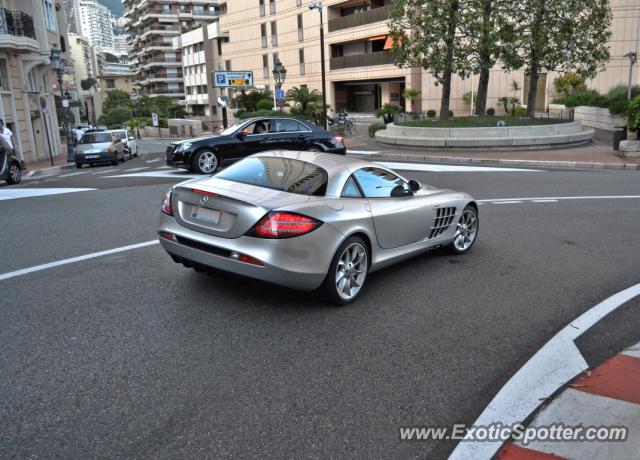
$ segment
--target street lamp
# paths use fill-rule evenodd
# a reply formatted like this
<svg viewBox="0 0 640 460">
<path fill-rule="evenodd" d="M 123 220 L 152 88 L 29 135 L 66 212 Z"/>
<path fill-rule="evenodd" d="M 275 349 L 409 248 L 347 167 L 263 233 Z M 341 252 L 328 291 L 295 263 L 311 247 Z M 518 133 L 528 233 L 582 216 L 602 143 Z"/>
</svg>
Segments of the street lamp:
<svg viewBox="0 0 640 460">
<path fill-rule="evenodd" d="M 64 64 L 62 61 L 61 50 L 54 46 L 51 50 L 50 59 L 52 68 L 56 71 L 60 94 L 61 104 L 63 109 L 64 117 L 63 121 L 66 133 L 67 155 L 67 162 L 73 162 L 74 160 L 72 141 L 70 130 L 69 109 L 68 107 L 69 103 L 69 99 L 65 97 L 62 85 L 62 80 L 64 69 Z"/>
<path fill-rule="evenodd" d="M 323 103 L 322 112 L 322 123 L 324 128 L 327 129 L 327 114 L 326 91 L 326 74 L 325 70 L 324 37 L 323 14 L 323 5 L 321 0 L 312 0 L 308 5 L 310 10 L 317 9 L 320 14 L 320 30 L 321 64 L 321 72 L 322 94 Z"/>
<path fill-rule="evenodd" d="M 272 71 L 273 77 L 275 82 L 276 90 L 277 91 L 281 90 L 283 84 L 286 77 L 287 71 L 286 69 L 278 58 L 276 58 Z M 282 105 L 279 109 L 282 110 Z"/>
<path fill-rule="evenodd" d="M 626 54 L 622 57 L 628 58 L 630 62 L 629 74 L 628 93 L 628 99 L 630 102 L 631 98 L 632 86 L 632 82 L 633 68 L 637 61 L 637 57 L 638 57 L 636 52 L 630 52 Z"/>
</svg>

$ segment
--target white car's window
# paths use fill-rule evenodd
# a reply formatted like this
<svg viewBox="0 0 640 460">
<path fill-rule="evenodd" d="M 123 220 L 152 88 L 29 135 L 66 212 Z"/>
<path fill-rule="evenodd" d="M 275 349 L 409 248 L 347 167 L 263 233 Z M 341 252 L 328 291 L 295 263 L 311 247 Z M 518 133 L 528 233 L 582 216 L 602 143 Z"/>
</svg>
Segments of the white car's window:
<svg viewBox="0 0 640 460">
<path fill-rule="evenodd" d="M 407 183 L 403 180 L 390 172 L 383 169 L 370 167 L 368 168 L 363 168 L 355 172 L 354 175 L 366 197 L 371 198 L 380 198 L 399 197 L 411 194 Z"/>
<path fill-rule="evenodd" d="M 342 197 L 351 198 L 361 198 L 362 195 L 353 177 L 348 177 L 350 178 L 346 181 L 341 194 Z"/>
</svg>

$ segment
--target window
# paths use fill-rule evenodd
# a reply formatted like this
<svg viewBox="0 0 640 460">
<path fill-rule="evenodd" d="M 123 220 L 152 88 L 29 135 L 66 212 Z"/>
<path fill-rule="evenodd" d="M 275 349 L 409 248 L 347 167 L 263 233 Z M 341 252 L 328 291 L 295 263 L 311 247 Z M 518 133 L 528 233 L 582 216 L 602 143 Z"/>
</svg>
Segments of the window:
<svg viewBox="0 0 640 460">
<path fill-rule="evenodd" d="M 261 30 L 261 39 L 262 45 L 261 43 L 262 48 L 267 48 L 267 28 L 266 23 L 262 23 L 260 26 Z"/>
<path fill-rule="evenodd" d="M 250 157 L 228 167 L 216 175 L 215 178 L 283 191 L 296 194 L 315 196 L 325 196 L 328 174 L 324 169 L 310 163 L 295 159 L 272 157 Z"/>
<path fill-rule="evenodd" d="M 355 172 L 354 175 L 363 191 L 365 196 L 369 198 L 377 198 L 400 197 L 410 194 L 408 186 L 402 179 L 388 171 L 382 169 L 369 167 L 363 168 Z"/>
<path fill-rule="evenodd" d="M 5 59 L 0 59 L 0 89 L 4 90 L 5 91 L 9 91 L 10 89 L 9 81 L 8 76 L 7 63 Z"/>
<path fill-rule="evenodd" d="M 180 10 L 181 12 L 185 12 L 188 11 L 187 5 L 180 5 Z M 184 24 L 183 25 L 184 27 Z"/>
<path fill-rule="evenodd" d="M 270 132 L 270 124 L 269 120 L 259 120 L 248 125 L 244 127 L 242 131 L 247 135 L 258 135 L 265 134 Z"/>
<path fill-rule="evenodd" d="M 353 176 L 349 177 L 344 186 L 341 193 L 341 197 L 352 198 L 362 198 L 362 195 L 353 177 Z"/>
<path fill-rule="evenodd" d="M 113 89 L 116 87 L 114 79 L 106 79 L 106 87 L 109 89 Z"/>
<path fill-rule="evenodd" d="M 268 79 L 270 78 L 269 69 L 268 57 L 267 53 L 262 55 L 263 73 L 263 78 Z"/>
<path fill-rule="evenodd" d="M 263 17 L 266 15 L 265 8 L 265 0 L 259 0 L 259 6 L 260 16 Z"/>
<path fill-rule="evenodd" d="M 275 67 L 276 62 L 279 60 L 279 56 L 277 52 L 276 52 L 272 54 L 272 58 L 273 66 Z"/>
<path fill-rule="evenodd" d="M 231 60 L 225 60 L 225 69 L 226 71 L 230 71 L 232 70 L 231 67 Z"/>
<path fill-rule="evenodd" d="M 275 14 L 276 13 L 276 9 L 275 0 L 269 0 L 269 10 L 271 15 Z"/>
<path fill-rule="evenodd" d="M 299 59 L 300 71 L 300 75 L 305 75 L 305 63 L 304 50 L 305 49 L 301 48 L 299 50 Z"/>
<path fill-rule="evenodd" d="M 303 29 L 304 31 L 303 22 L 303 15 L 298 13 L 297 17 L 298 37 L 298 41 L 302 41 L 304 40 L 304 36 Z"/>
<path fill-rule="evenodd" d="M 162 13 L 170 13 L 171 11 L 171 5 L 169 4 L 163 4 L 161 10 Z"/>
<path fill-rule="evenodd" d="M 271 44 L 274 48 L 278 45 L 277 32 L 277 22 L 272 20 L 271 25 Z"/>
<path fill-rule="evenodd" d="M 310 131 L 303 124 L 295 120 L 283 118 L 284 119 L 274 119 L 272 123 L 275 123 L 275 132 L 291 132 Z"/>
<path fill-rule="evenodd" d="M 48 29 L 55 31 L 57 31 L 56 15 L 52 0 L 42 0 L 42 2 L 44 13 L 45 24 Z"/>
<path fill-rule="evenodd" d="M 205 5 L 193 5 L 193 12 L 196 13 L 202 13 L 205 11 L 204 6 Z"/>
<path fill-rule="evenodd" d="M 218 39 L 217 41 L 216 39 L 217 45 L 217 52 L 218 56 L 222 55 L 222 40 Z"/>
</svg>

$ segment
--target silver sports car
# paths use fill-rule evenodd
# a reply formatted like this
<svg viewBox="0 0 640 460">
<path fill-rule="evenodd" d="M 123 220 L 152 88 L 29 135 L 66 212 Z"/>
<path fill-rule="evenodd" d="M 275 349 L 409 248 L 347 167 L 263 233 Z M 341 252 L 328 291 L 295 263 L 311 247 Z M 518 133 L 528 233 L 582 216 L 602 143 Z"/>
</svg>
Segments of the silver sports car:
<svg viewBox="0 0 640 460">
<path fill-rule="evenodd" d="M 316 152 L 268 151 L 248 157 L 214 175 L 181 183 L 168 191 L 162 204 L 159 238 L 162 245 L 175 261 L 198 270 L 211 267 L 303 290 L 322 288 L 333 303 L 341 305 L 351 302 L 360 295 L 368 273 L 424 251 L 443 246 L 458 254 L 467 252 L 476 240 L 479 226 L 478 208 L 472 197 L 465 193 L 433 188 L 405 178 L 378 164 L 342 156 Z"/>
</svg>

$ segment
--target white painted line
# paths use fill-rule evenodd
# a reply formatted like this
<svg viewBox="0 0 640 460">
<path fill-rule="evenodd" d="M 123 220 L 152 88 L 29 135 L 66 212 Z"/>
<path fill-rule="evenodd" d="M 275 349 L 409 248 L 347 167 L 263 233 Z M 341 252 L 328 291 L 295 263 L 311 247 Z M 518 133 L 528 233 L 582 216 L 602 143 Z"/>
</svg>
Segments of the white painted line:
<svg viewBox="0 0 640 460">
<path fill-rule="evenodd" d="M 350 153 L 359 154 L 369 154 L 371 155 L 378 154 L 381 152 L 379 151 L 373 151 L 359 150 L 347 149 L 347 154 L 352 154 Z"/>
<path fill-rule="evenodd" d="M 107 255 L 123 252 L 160 243 L 158 240 L 152 240 L 146 242 L 125 246 L 108 250 L 97 252 L 75 257 L 39 265 L 11 272 L 0 274 L 0 281 L 24 275 L 31 273 L 48 269 L 73 263 L 91 259 Z"/>
<path fill-rule="evenodd" d="M 58 176 L 59 177 L 67 177 L 80 175 L 85 174 L 89 171 L 79 171 L 81 172 L 77 172 L 65 174 Z"/>
<path fill-rule="evenodd" d="M 166 165 L 165 166 L 161 166 L 156 168 L 157 169 L 174 169 L 173 167 Z"/>
<path fill-rule="evenodd" d="M 542 171 L 531 169 L 507 168 L 476 166 L 460 166 L 436 164 L 414 163 L 388 162 L 375 162 L 389 168 L 399 170 L 423 171 L 444 172 L 540 172 Z"/>
<path fill-rule="evenodd" d="M 500 422 L 506 427 L 522 422 L 541 405 L 544 399 L 548 397 L 587 368 L 588 365 L 573 341 L 607 315 L 640 294 L 640 282 L 606 299 L 588 310 L 566 326 L 554 336 L 510 378 L 474 423 L 475 426 L 484 425 Z M 463 441 L 458 444 L 449 458 L 454 460 L 467 459 L 491 459 L 502 445 L 501 441 L 487 441 L 481 442 Z"/>
<path fill-rule="evenodd" d="M 621 426 L 628 427 L 629 431 L 625 442 L 588 442 L 535 440 L 527 444 L 526 448 L 549 454 L 553 454 L 562 458 L 583 459 L 639 459 L 640 447 L 640 405 L 625 401 L 580 391 L 576 389 L 567 388 L 537 415 L 529 426 L 548 426 L 554 424 L 563 424 L 567 426 Z M 515 444 L 522 446 L 521 441 Z"/>
<path fill-rule="evenodd" d="M 491 203 L 493 204 L 513 204 L 522 203 L 522 201 L 518 201 L 517 200 L 513 201 L 495 201 Z"/>
<path fill-rule="evenodd" d="M 622 354 L 623 354 L 634 357 L 640 359 L 640 343 L 638 343 L 624 350 L 623 350 Z"/>
<path fill-rule="evenodd" d="M 179 180 L 185 180 L 191 178 L 198 178 L 204 176 L 197 174 L 186 174 L 186 170 L 176 170 L 174 171 L 154 171 L 134 173 L 128 174 L 124 174 L 102 177 L 103 178 L 109 178 L 132 177 L 150 177 L 171 178 Z"/>
<path fill-rule="evenodd" d="M 554 199 L 538 199 L 536 200 L 531 200 L 532 202 L 537 203 L 545 203 L 554 202 L 558 202 L 558 200 Z"/>
<path fill-rule="evenodd" d="M 129 172 L 138 171 L 146 169 L 148 169 L 151 167 L 140 167 L 136 168 L 128 169 L 125 171 Z"/>
<path fill-rule="evenodd" d="M 70 193 L 97 190 L 94 188 L 22 188 L 20 189 L 0 189 L 0 201 L 5 200 L 9 200 L 54 195 Z"/>
<path fill-rule="evenodd" d="M 106 169 L 99 171 L 91 173 L 95 175 L 102 174 L 116 172 L 121 171 L 121 169 L 113 168 L 108 168 L 110 169 Z"/>
<path fill-rule="evenodd" d="M 162 160 L 158 158 L 159 159 L 149 160 L 145 162 L 147 163 L 152 163 L 157 162 Z"/>
<path fill-rule="evenodd" d="M 509 201 L 523 201 L 546 200 L 560 201 L 561 200 L 586 200 L 609 199 L 640 199 L 640 195 L 620 195 L 616 196 L 612 195 L 606 196 L 575 196 L 559 197 L 555 196 L 551 197 L 529 197 L 523 198 L 519 197 L 507 198 L 501 198 L 487 199 L 475 200 L 478 202 L 486 202 Z"/>
</svg>

